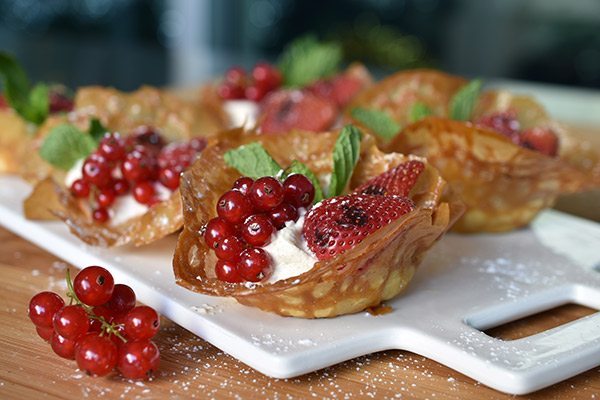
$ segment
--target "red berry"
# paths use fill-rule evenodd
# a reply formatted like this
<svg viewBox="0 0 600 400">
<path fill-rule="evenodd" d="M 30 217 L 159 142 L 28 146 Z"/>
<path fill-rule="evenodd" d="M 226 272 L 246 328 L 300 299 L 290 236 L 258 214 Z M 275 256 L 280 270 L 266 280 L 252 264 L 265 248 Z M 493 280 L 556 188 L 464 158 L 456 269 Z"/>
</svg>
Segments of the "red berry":
<svg viewBox="0 0 600 400">
<path fill-rule="evenodd" d="M 89 322 L 88 315 L 82 306 L 77 305 L 70 305 L 64 307 L 54 315 L 53 322 L 54 329 L 56 333 L 65 338 L 74 340 L 86 333 L 87 333 L 90 324 Z"/>
<path fill-rule="evenodd" d="M 112 323 L 115 317 L 116 313 L 112 310 L 105 306 L 94 306 L 93 309 L 93 313 L 98 317 L 103 317 L 107 323 Z M 90 324 L 89 331 L 94 332 L 102 332 L 102 322 L 98 319 L 90 319 Z"/>
<path fill-rule="evenodd" d="M 220 98 L 227 100 L 244 99 L 244 88 L 240 86 L 233 85 L 226 82 L 222 82 L 217 88 L 217 92 Z"/>
<path fill-rule="evenodd" d="M 277 230 L 282 229 L 287 221 L 297 221 L 298 217 L 298 213 L 296 208 L 292 205 L 287 203 L 283 203 L 268 212 L 269 217 L 272 223 Z"/>
<path fill-rule="evenodd" d="M 62 336 L 55 332 L 54 332 L 50 340 L 52 350 L 58 355 L 63 358 L 74 360 L 75 358 L 75 350 L 77 339 L 69 339 Z"/>
<path fill-rule="evenodd" d="M 252 76 L 255 82 L 256 86 L 260 87 L 267 92 L 277 88 L 281 85 L 282 79 L 281 72 L 273 66 L 267 63 L 261 62 L 255 65 L 252 72 Z"/>
<path fill-rule="evenodd" d="M 415 185 L 425 166 L 423 162 L 415 160 L 411 160 L 395 167 L 371 179 L 354 190 L 355 193 L 371 195 L 391 195 L 408 196 L 410 192 Z"/>
<path fill-rule="evenodd" d="M 73 100 L 66 96 L 65 94 L 54 91 L 51 91 L 48 96 L 49 107 L 49 111 L 51 114 L 59 112 L 68 112 L 73 110 L 74 104 Z"/>
<path fill-rule="evenodd" d="M 188 142 L 188 146 L 192 149 L 198 152 L 202 151 L 207 146 L 207 142 L 206 138 L 202 137 L 194 137 Z"/>
<path fill-rule="evenodd" d="M 235 225 L 239 224 L 253 212 L 253 207 L 251 202 L 240 191 L 232 190 L 223 194 L 218 201 L 216 209 L 219 216 L 229 222 Z"/>
<path fill-rule="evenodd" d="M 119 349 L 117 367 L 120 372 L 125 378 L 132 379 L 143 379 L 151 377 L 158 368 L 160 359 L 160 353 L 158 348 L 153 341 L 142 341 L 128 342 L 121 345 Z"/>
<path fill-rule="evenodd" d="M 245 246 L 242 240 L 235 236 L 229 236 L 218 242 L 217 246 L 214 249 L 217 257 L 222 260 L 228 261 L 235 262 L 239 261 L 241 252 L 244 250 Z"/>
<path fill-rule="evenodd" d="M 125 147 L 124 143 L 119 134 L 113 134 L 107 133 L 100 142 L 98 149 L 98 152 L 103 156 L 109 161 L 118 161 L 124 159 L 126 154 Z"/>
<path fill-rule="evenodd" d="M 206 226 L 204 234 L 204 238 L 206 243 L 208 247 L 213 249 L 217 246 L 219 242 L 226 238 L 226 237 L 235 235 L 235 230 L 233 226 L 229 223 L 223 219 L 217 217 L 210 220 Z"/>
<path fill-rule="evenodd" d="M 99 266 L 89 266 L 80 271 L 75 278 L 73 282 L 74 291 L 78 298 L 85 304 L 91 306 L 98 306 L 104 304 L 111 298 L 114 288 L 114 281 L 113 277 L 109 271 Z"/>
<path fill-rule="evenodd" d="M 241 177 L 234 182 L 232 189 L 240 192 L 244 195 L 248 195 L 250 188 L 254 182 L 253 178 L 247 177 Z"/>
<path fill-rule="evenodd" d="M 344 196 L 339 196 L 323 200 L 318 207 L 314 207 L 307 213 L 303 228 L 303 235 L 309 247 L 320 261 L 332 258 L 354 247 L 361 242 L 365 237 L 399 218 L 414 209 L 414 203 L 409 199 L 398 196 L 365 195 L 351 194 Z"/>
<path fill-rule="evenodd" d="M 312 183 L 305 175 L 299 174 L 292 174 L 286 178 L 283 184 L 284 192 L 284 201 L 287 202 L 296 207 L 307 207 L 313 202 L 315 194 L 315 189 Z"/>
<path fill-rule="evenodd" d="M 50 341 L 54 332 L 54 328 L 50 328 L 36 327 L 36 331 L 39 336 L 46 341 Z"/>
<path fill-rule="evenodd" d="M 245 86 L 246 72 L 243 68 L 238 66 L 235 66 L 228 69 L 225 74 L 225 81 L 232 85 L 241 87 Z"/>
<path fill-rule="evenodd" d="M 250 248 L 243 251 L 241 255 L 241 259 L 238 265 L 238 270 L 242 277 L 251 282 L 257 282 L 268 278 L 272 272 L 271 261 L 267 252 L 260 248 Z"/>
<path fill-rule="evenodd" d="M 5 97 L 1 94 L 0 95 L 0 110 L 2 110 L 9 109 L 10 107 Z"/>
<path fill-rule="evenodd" d="M 129 183 L 124 179 L 115 179 L 113 183 L 113 189 L 116 195 L 118 196 L 122 196 L 126 194 L 129 190 Z"/>
<path fill-rule="evenodd" d="M 95 332 L 91 332 L 78 339 L 75 348 L 75 357 L 78 367 L 89 375 L 98 376 L 104 376 L 110 373 L 116 367 L 118 352 L 117 347 L 109 337 L 105 336 L 100 336 Z"/>
<path fill-rule="evenodd" d="M 134 129 L 129 136 L 125 137 L 125 145 L 126 151 L 131 151 L 135 148 L 140 148 L 144 149 L 152 155 L 156 155 L 164 147 L 166 143 L 164 139 L 153 127 L 142 125 Z"/>
<path fill-rule="evenodd" d="M 521 146 L 532 149 L 548 156 L 553 157 L 558 154 L 559 141 L 557 135 L 548 128 L 535 127 L 524 131 L 521 134 Z"/>
<path fill-rule="evenodd" d="M 136 306 L 126 314 L 124 321 L 124 328 L 123 332 L 126 338 L 131 339 L 136 341 L 150 339 L 157 334 L 160 324 L 160 320 L 158 315 L 153 308 L 146 306 Z"/>
<path fill-rule="evenodd" d="M 29 317 L 36 327 L 45 328 L 53 328 L 53 317 L 60 309 L 64 307 L 64 301 L 57 293 L 45 291 L 37 294 L 30 300 L 29 307 Z"/>
<path fill-rule="evenodd" d="M 162 149 L 158 156 L 158 164 L 160 168 L 170 168 L 177 172 L 181 172 L 188 168 L 194 161 L 197 155 L 206 145 L 206 140 L 202 138 L 195 138 L 188 142 L 182 142 L 172 143 Z"/>
<path fill-rule="evenodd" d="M 223 260 L 218 260 L 215 266 L 215 273 L 218 279 L 225 282 L 234 283 L 238 283 L 244 280 L 239 271 L 238 265 L 234 262 Z"/>
<path fill-rule="evenodd" d="M 124 178 L 131 182 L 136 182 L 154 179 L 158 173 L 158 168 L 157 161 L 151 153 L 145 150 L 140 149 L 136 149 L 126 155 L 125 160 L 121 165 L 121 171 Z"/>
<path fill-rule="evenodd" d="M 98 208 L 94 210 L 93 209 L 92 216 L 94 220 L 95 221 L 99 223 L 103 223 L 107 222 L 110 218 L 110 216 L 109 211 L 105 208 Z"/>
<path fill-rule="evenodd" d="M 133 187 L 133 196 L 138 203 L 145 204 L 150 204 L 156 195 L 156 191 L 153 184 L 148 181 L 137 182 Z"/>
<path fill-rule="evenodd" d="M 88 183 L 84 180 L 82 179 L 76 179 L 72 184 L 70 189 L 73 196 L 77 197 L 78 198 L 87 198 L 89 195 L 90 191 L 90 187 Z"/>
<path fill-rule="evenodd" d="M 180 173 L 175 170 L 171 168 L 165 168 L 160 170 L 159 175 L 159 181 L 162 185 L 171 190 L 175 190 L 179 187 L 180 183 Z"/>
<path fill-rule="evenodd" d="M 93 157 L 88 157 L 85 161 L 82 167 L 82 175 L 84 180 L 90 184 L 94 185 L 100 188 L 106 187 L 111 181 L 111 169 L 108 161 L 101 156 L 97 156 Z"/>
<path fill-rule="evenodd" d="M 251 101 L 258 102 L 260 102 L 264 97 L 267 93 L 267 92 L 263 87 L 255 85 L 252 85 L 245 88 L 244 94 L 246 98 L 247 99 Z"/>
<path fill-rule="evenodd" d="M 506 111 L 504 112 L 498 112 L 491 114 L 485 115 L 475 122 L 477 125 L 489 128 L 511 139 L 515 144 L 519 144 L 519 138 L 520 124 L 517 118 L 517 114 L 513 111 Z"/>
<path fill-rule="evenodd" d="M 96 199 L 97 202 L 99 207 L 103 208 L 107 208 L 111 206 L 114 202 L 116 197 L 116 193 L 115 192 L 112 188 L 108 187 L 103 189 L 97 194 Z"/>
<path fill-rule="evenodd" d="M 115 284 L 113 292 L 110 300 L 103 306 L 109 309 L 115 314 L 122 314 L 128 312 L 135 307 L 136 301 L 136 296 L 134 291 L 128 285 L 122 284 Z"/>
<path fill-rule="evenodd" d="M 275 178 L 266 176 L 268 177 L 263 177 L 256 180 L 251 187 L 248 196 L 256 209 L 262 211 L 267 211 L 277 206 L 283 202 L 284 196 L 284 189 L 280 182 Z"/>
<path fill-rule="evenodd" d="M 274 227 L 270 220 L 266 215 L 256 214 L 247 218 L 242 225 L 241 230 L 242 238 L 249 244 L 253 246 L 266 246 L 271 240 L 271 236 L 274 230 Z"/>
</svg>

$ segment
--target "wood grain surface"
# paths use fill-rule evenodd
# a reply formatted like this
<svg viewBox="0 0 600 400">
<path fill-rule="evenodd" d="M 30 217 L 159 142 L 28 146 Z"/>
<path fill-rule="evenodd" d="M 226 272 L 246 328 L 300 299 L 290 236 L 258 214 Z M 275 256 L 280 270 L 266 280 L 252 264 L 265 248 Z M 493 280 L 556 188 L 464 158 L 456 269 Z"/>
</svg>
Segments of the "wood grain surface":
<svg viewBox="0 0 600 400">
<path fill-rule="evenodd" d="M 429 359 L 403 351 L 387 351 L 355 359 L 299 378 L 283 380 L 270 378 L 260 374 L 175 324 L 163 318 L 161 330 L 156 340 L 161 352 L 161 370 L 152 382 L 136 382 L 124 380 L 116 375 L 105 378 L 92 378 L 77 370 L 75 362 L 59 358 L 37 334 L 27 316 L 27 304 L 32 295 L 43 290 L 53 290 L 65 295 L 64 277 L 67 264 L 0 227 L 0 324 L 0 399 L 79 399 L 88 397 L 106 399 L 157 399 L 178 398 L 219 399 L 260 398 L 279 399 L 326 398 L 339 399 L 384 398 L 461 399 L 600 399 L 600 369 L 596 368 L 529 396 L 509 396 L 493 390 Z M 591 310 L 571 305 L 536 316 L 533 320 L 516 322 L 494 330 L 490 334 L 507 338 L 520 337 L 586 315 Z"/>
</svg>

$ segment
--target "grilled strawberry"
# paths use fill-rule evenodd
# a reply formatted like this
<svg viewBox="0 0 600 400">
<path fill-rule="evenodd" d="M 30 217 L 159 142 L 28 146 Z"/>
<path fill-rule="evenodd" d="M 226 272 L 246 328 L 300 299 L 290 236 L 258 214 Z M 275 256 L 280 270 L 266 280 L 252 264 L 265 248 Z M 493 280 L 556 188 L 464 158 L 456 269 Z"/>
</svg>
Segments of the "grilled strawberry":
<svg viewBox="0 0 600 400">
<path fill-rule="evenodd" d="M 268 96 L 264 101 L 260 125 L 262 132 L 269 133 L 276 133 L 287 132 L 293 129 L 297 129 L 317 132 L 327 130 L 334 123 L 337 116 L 337 108 L 333 101 L 318 97 L 311 93 L 299 91 L 277 91 Z"/>
<path fill-rule="evenodd" d="M 522 146 L 552 157 L 556 156 L 558 152 L 558 144 L 559 146 L 558 138 L 552 130 L 548 128 L 535 127 L 524 131 L 521 134 L 521 138 Z"/>
<path fill-rule="evenodd" d="M 356 193 L 371 195 L 390 195 L 407 196 L 417 181 L 425 166 L 421 161 L 412 160 L 399 165 L 384 173 L 373 178 L 353 191 Z"/>
<path fill-rule="evenodd" d="M 330 198 L 323 201 L 316 206 L 307 214 L 303 227 L 303 234 L 308 246 L 315 254 L 319 260 L 329 259 L 341 254 L 357 245 L 368 235 L 389 224 L 414 209 L 414 203 L 408 198 L 397 196 L 384 196 L 349 194 L 349 195 Z"/>
</svg>

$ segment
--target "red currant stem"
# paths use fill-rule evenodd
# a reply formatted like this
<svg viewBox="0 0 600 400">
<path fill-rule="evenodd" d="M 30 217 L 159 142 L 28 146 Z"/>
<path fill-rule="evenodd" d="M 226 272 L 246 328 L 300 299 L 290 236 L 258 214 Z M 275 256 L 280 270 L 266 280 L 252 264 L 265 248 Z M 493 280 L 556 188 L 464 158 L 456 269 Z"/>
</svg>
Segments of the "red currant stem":
<svg viewBox="0 0 600 400">
<path fill-rule="evenodd" d="M 70 299 L 70 305 L 74 301 L 85 310 L 89 318 L 100 321 L 101 323 L 101 335 L 104 333 L 112 334 L 119 338 L 125 343 L 128 341 L 117 331 L 119 324 L 111 324 L 107 322 L 103 316 L 97 316 L 93 311 L 93 307 L 87 305 L 82 302 L 77 296 L 74 289 L 70 274 L 70 269 L 67 268 L 66 273 L 66 278 L 68 290 L 67 295 Z"/>
</svg>

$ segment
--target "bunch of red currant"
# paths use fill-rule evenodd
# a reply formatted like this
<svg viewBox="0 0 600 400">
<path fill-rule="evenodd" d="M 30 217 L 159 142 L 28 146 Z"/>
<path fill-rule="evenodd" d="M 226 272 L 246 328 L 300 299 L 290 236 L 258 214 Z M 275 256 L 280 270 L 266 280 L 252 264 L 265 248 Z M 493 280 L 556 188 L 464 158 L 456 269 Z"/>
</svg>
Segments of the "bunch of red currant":
<svg viewBox="0 0 600 400">
<path fill-rule="evenodd" d="M 221 98 L 226 100 L 241 99 L 246 99 L 257 102 L 263 99 L 265 95 L 279 87 L 282 82 L 282 77 L 280 71 L 274 66 L 263 61 L 255 65 L 249 78 L 244 69 L 240 67 L 232 67 L 226 72 L 224 81 L 218 86 L 218 93 Z"/>
<path fill-rule="evenodd" d="M 92 193 L 95 205 L 92 214 L 95 221 L 103 223 L 110 219 L 109 209 L 118 197 L 126 195 L 131 192 L 137 202 L 149 206 L 161 201 L 155 184 L 159 183 L 170 190 L 176 190 L 179 186 L 180 173 L 191 165 L 195 157 L 206 145 L 205 138 L 194 138 L 187 142 L 166 144 L 162 136 L 150 127 L 141 126 L 123 140 L 118 133 L 107 133 L 100 143 L 96 151 L 86 158 L 82 167 L 82 178 L 75 180 L 71 186 L 71 193 L 78 198 L 89 198 Z"/>
<path fill-rule="evenodd" d="M 271 261 L 267 252 L 260 247 L 268 245 L 274 231 L 282 229 L 287 221 L 298 221 L 298 208 L 306 208 L 311 205 L 315 194 L 314 186 L 308 178 L 301 174 L 292 174 L 286 178 L 283 184 L 277 179 L 269 176 L 260 178 L 255 181 L 248 177 L 240 177 L 234 184 L 232 188 L 221 196 L 216 207 L 218 217 L 211 219 L 205 227 L 204 238 L 208 247 L 214 250 L 218 260 L 215 267 L 216 277 L 223 281 L 234 283 L 244 281 L 257 282 L 268 278 L 271 273 Z"/>
<path fill-rule="evenodd" d="M 157 370 L 160 357 L 158 348 L 152 339 L 158 331 L 160 324 L 159 317 L 155 310 L 147 306 L 136 306 L 136 297 L 134 292 L 129 286 L 122 284 L 114 284 L 113 276 L 104 268 L 97 266 L 90 266 L 80 271 L 72 283 L 67 270 L 69 306 L 57 293 L 47 291 L 36 294 L 29 302 L 29 317 L 36 327 L 37 334 L 50 343 L 54 352 L 64 358 L 76 360 L 80 369 L 93 376 L 105 376 L 116 368 L 125 377 L 131 379 L 141 379 L 149 377 Z"/>
</svg>

